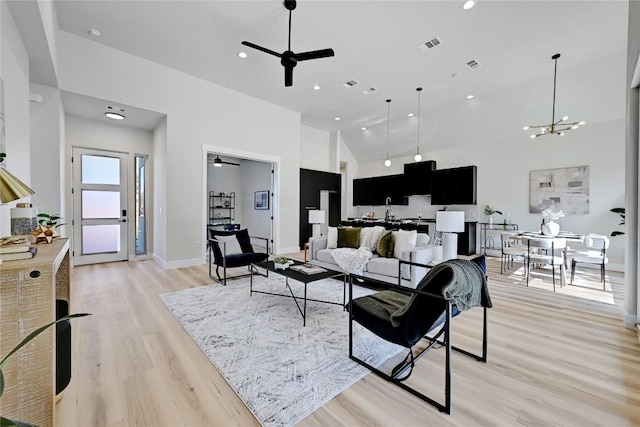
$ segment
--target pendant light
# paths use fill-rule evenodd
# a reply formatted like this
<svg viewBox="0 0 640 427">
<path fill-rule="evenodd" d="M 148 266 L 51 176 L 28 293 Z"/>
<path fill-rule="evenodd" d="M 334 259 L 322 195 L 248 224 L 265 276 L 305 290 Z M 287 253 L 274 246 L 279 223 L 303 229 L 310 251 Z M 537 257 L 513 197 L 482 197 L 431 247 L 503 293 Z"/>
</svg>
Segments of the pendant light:
<svg viewBox="0 0 640 427">
<path fill-rule="evenodd" d="M 391 166 L 391 162 L 389 159 L 389 128 L 390 112 L 390 108 L 391 98 L 386 100 L 388 107 L 387 130 L 387 146 L 386 159 L 384 163 L 385 167 L 389 167 Z"/>
<path fill-rule="evenodd" d="M 414 159 L 416 162 L 420 162 L 422 160 L 422 156 L 420 153 L 420 117 L 421 119 L 420 112 L 420 97 L 422 89 L 422 87 L 415 88 L 418 93 L 418 128 L 417 149 Z"/>
<path fill-rule="evenodd" d="M 585 121 L 567 123 L 568 116 L 564 116 L 559 120 L 555 122 L 555 111 L 556 89 L 557 67 L 557 59 L 561 56 L 559 53 L 551 56 L 555 63 L 554 68 L 553 100 L 552 113 L 552 120 L 550 125 L 543 125 L 525 126 L 522 130 L 539 129 L 540 133 L 530 135 L 532 139 L 545 135 L 552 134 L 563 136 L 566 131 L 573 130 L 586 123 Z"/>
</svg>

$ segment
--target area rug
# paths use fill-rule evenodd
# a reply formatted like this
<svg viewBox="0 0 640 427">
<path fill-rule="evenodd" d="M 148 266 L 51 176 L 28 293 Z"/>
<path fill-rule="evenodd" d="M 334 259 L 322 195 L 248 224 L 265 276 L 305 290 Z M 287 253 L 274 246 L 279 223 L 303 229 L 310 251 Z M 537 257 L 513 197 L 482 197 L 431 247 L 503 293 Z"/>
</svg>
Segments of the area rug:
<svg viewBox="0 0 640 427">
<path fill-rule="evenodd" d="M 348 314 L 340 306 L 308 301 L 307 306 L 307 319 L 305 328 L 293 299 L 261 294 L 249 295 L 249 279 L 240 279 L 227 282 L 227 286 L 216 284 L 160 295 L 161 299 L 263 426 L 292 426 L 307 416 L 369 373 L 366 369 L 348 358 Z M 401 351 L 402 347 L 385 342 L 354 322 L 354 353 L 373 366 L 378 366 L 386 360 Z M 341 302 L 343 297 L 342 281 L 326 279 L 308 285 L 308 298 Z M 287 294 L 283 277 L 273 274 L 268 278 L 254 278 L 254 289 Z M 295 294 L 303 295 L 304 285 L 294 281 L 289 281 Z M 373 293 L 368 289 L 355 287 L 354 297 Z"/>
</svg>

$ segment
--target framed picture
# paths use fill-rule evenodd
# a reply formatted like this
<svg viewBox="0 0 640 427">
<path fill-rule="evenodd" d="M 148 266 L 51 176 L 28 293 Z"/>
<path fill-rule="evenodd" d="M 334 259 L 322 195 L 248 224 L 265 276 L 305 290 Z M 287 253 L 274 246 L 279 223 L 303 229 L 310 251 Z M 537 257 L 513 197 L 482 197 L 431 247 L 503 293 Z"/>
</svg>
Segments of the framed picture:
<svg viewBox="0 0 640 427">
<path fill-rule="evenodd" d="M 256 210 L 268 210 L 269 208 L 269 193 L 268 189 L 263 191 L 256 191 L 254 194 L 254 206 Z"/>
<path fill-rule="evenodd" d="M 568 214 L 589 214 L 590 174 L 589 166 L 578 166 L 546 170 L 530 171 L 530 202 L 529 213 L 540 213 L 546 208 L 550 208 L 556 211 L 561 210 Z"/>
</svg>

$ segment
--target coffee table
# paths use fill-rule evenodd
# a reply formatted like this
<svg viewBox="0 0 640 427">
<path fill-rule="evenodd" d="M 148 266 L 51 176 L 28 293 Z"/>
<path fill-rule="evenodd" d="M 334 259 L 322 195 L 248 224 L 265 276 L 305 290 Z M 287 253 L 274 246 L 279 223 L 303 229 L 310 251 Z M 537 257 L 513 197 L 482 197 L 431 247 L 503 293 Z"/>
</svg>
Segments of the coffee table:
<svg viewBox="0 0 640 427">
<path fill-rule="evenodd" d="M 323 267 L 325 272 L 314 274 L 307 274 L 291 270 L 290 268 L 284 269 L 276 269 L 273 261 L 265 261 L 265 262 L 252 263 L 250 283 L 250 296 L 254 293 L 259 293 L 290 298 L 292 298 L 296 304 L 299 311 L 303 318 L 303 327 L 306 326 L 306 307 L 307 301 L 312 301 L 336 305 L 342 305 L 343 309 L 346 309 L 346 275 L 342 272 L 331 270 Z M 314 299 L 307 297 L 307 288 L 309 284 L 323 279 L 343 276 L 343 304 L 334 302 Z M 279 275 L 285 277 L 285 284 L 290 293 L 290 295 L 254 290 L 253 287 L 253 278 L 255 267 L 257 267 Z M 301 297 L 294 294 L 289 284 L 289 279 L 295 280 L 304 284 L 304 295 Z M 302 298 L 303 306 L 301 309 L 298 300 Z M 304 264 L 296 262 L 294 265 L 299 265 Z"/>
</svg>

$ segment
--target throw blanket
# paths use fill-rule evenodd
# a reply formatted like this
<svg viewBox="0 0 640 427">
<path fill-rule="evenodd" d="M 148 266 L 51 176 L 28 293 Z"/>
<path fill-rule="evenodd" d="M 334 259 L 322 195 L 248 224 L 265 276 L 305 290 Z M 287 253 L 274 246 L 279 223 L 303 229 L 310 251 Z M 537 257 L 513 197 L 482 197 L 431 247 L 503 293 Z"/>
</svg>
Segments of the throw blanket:
<svg viewBox="0 0 640 427">
<path fill-rule="evenodd" d="M 434 274 L 441 269 L 450 268 L 453 272 L 453 279 L 449 285 L 444 289 L 443 296 L 453 304 L 461 311 L 467 310 L 476 306 L 492 307 L 485 275 L 477 264 L 471 261 L 456 259 L 452 259 L 439 264 L 432 269 L 429 274 Z"/>
<path fill-rule="evenodd" d="M 346 272 L 353 274 L 364 275 L 364 270 L 368 261 L 372 256 L 372 251 L 365 247 L 361 247 L 357 249 L 351 248 L 337 248 L 332 250 L 332 255 L 336 263 Z"/>
</svg>

